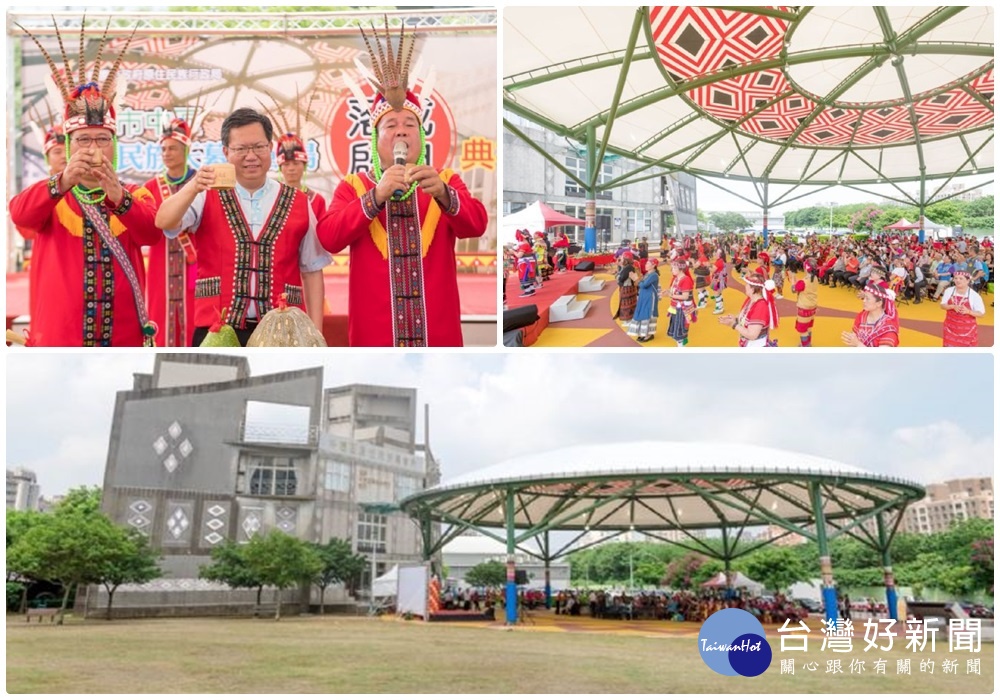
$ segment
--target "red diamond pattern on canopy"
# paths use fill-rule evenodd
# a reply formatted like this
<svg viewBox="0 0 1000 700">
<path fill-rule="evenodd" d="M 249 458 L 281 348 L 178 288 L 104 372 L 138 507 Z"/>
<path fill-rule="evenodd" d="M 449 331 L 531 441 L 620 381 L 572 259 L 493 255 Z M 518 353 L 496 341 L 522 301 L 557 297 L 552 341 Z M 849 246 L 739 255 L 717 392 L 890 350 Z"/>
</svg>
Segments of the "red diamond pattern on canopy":
<svg viewBox="0 0 1000 700">
<path fill-rule="evenodd" d="M 688 81 L 738 66 L 742 67 L 780 57 L 790 24 L 787 20 L 723 8 L 669 6 L 649 8 L 649 17 L 653 47 L 671 82 L 682 86 Z M 785 142 L 816 109 L 815 96 L 803 94 L 791 86 L 782 69 L 768 68 L 709 83 L 683 93 L 685 99 L 711 117 L 730 123 L 743 119 L 739 128 L 748 135 Z M 875 146 L 911 142 L 916 138 L 907 105 L 840 103 L 825 108 L 796 136 L 796 144 L 816 146 Z M 959 88 L 922 100 L 918 94 L 914 105 L 921 137 L 930 137 L 974 129 L 992 121 L 992 111 L 965 91 Z M 993 69 L 968 84 L 992 104 L 993 100 Z M 787 93 L 792 93 L 750 119 L 746 115 Z M 791 8 L 771 7 L 785 12 Z"/>
<path fill-rule="evenodd" d="M 831 146 L 842 145 L 850 143 L 854 131 L 855 125 L 861 114 L 860 110 L 854 110 L 843 108 L 834 108 L 822 111 L 799 136 L 799 142 L 812 145 Z"/>
</svg>

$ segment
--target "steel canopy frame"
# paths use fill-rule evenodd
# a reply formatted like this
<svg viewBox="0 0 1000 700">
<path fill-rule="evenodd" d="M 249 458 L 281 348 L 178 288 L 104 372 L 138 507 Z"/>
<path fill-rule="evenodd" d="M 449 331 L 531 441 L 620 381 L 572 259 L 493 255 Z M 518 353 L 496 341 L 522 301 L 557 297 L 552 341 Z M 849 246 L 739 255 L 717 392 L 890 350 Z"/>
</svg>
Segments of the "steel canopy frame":
<svg viewBox="0 0 1000 700">
<path fill-rule="evenodd" d="M 926 495 L 922 486 L 905 480 L 862 473 L 797 470 L 720 469 L 711 471 L 678 469 L 577 473 L 531 478 L 509 478 L 434 487 L 404 499 L 399 508 L 421 523 L 421 532 L 431 532 L 430 522 L 441 522 L 449 528 L 437 541 L 424 537 L 424 559 L 429 559 L 452 538 L 469 529 L 506 544 L 511 558 L 516 549 L 539 557 L 523 545 L 533 539 L 539 543 L 547 571 L 550 561 L 594 545 L 578 543 L 588 533 L 603 533 L 603 541 L 625 531 L 640 531 L 655 539 L 667 541 L 663 533 L 679 531 L 688 535 L 688 541 L 671 543 L 722 561 L 728 573 L 733 560 L 792 532 L 819 544 L 820 564 L 828 616 L 836 617 L 836 602 L 828 541 L 846 535 L 878 550 L 882 557 L 892 617 L 896 600 L 888 550 L 908 504 Z M 783 531 L 763 541 L 745 539 L 747 527 L 776 526 Z M 577 532 L 569 542 L 553 552 L 547 543 L 550 531 Z M 710 544 L 691 531 L 717 529 L 722 531 L 722 549 Z"/>
<path fill-rule="evenodd" d="M 634 23 L 624 47 L 526 70 L 504 77 L 503 108 L 556 133 L 592 147 L 594 128 L 603 128 L 599 146 L 599 154 L 613 153 L 641 164 L 606 184 L 597 185 L 595 172 L 588 173 L 592 190 L 601 191 L 678 171 L 701 177 L 727 177 L 754 184 L 765 211 L 776 203 L 766 201 L 770 185 L 814 186 L 891 184 L 919 208 L 921 215 L 928 204 L 958 196 L 953 193 L 939 198 L 943 185 L 928 197 L 925 187 L 928 177 L 950 181 L 959 175 L 992 174 L 993 164 L 977 164 L 975 156 L 993 142 L 992 121 L 940 134 L 921 134 L 915 106 L 957 89 L 993 112 L 992 94 L 985 95 L 970 87 L 974 81 L 993 70 L 993 42 L 922 40 L 967 8 L 950 6 L 928 8 L 925 16 L 897 36 L 885 8 L 874 8 L 882 33 L 882 42 L 817 48 L 789 53 L 790 38 L 813 8 L 803 7 L 793 11 L 731 6 L 724 9 L 780 19 L 789 22 L 782 49 L 776 56 L 759 58 L 683 79 L 671 75 L 657 54 L 649 6 L 635 9 L 637 23 L 641 18 L 647 47 L 638 46 Z M 519 101 L 520 90 L 617 66 L 617 87 L 608 109 L 570 125 L 556 123 Z M 649 154 L 649 148 L 691 123 L 691 115 L 681 117 L 634 148 L 617 147 L 611 138 L 615 120 L 669 98 L 681 98 L 697 117 L 720 127 L 715 133 L 692 142 L 662 157 Z M 791 88 L 734 120 L 726 121 L 705 111 L 690 96 L 692 90 L 767 69 L 781 70 Z M 913 95 L 903 66 L 906 55 L 949 55 L 988 58 L 978 69 L 933 88 Z M 816 103 L 787 138 L 772 138 L 740 128 L 746 121 L 793 93 Z M 848 58 L 866 59 L 826 95 L 815 95 L 798 86 L 789 74 L 787 67 Z M 860 144 L 855 141 L 864 113 L 905 105 L 911 134 L 908 139 L 879 144 Z M 821 145 L 797 140 L 825 109 L 842 106 L 859 114 L 846 145 Z M 838 99 L 888 60 L 895 70 L 903 97 L 876 102 L 840 103 Z M 925 151 L 929 144 L 959 137 L 968 158 L 952 170 L 927 174 Z M 623 100 L 621 90 L 631 65 L 653 60 L 666 84 Z M 736 154 L 722 170 L 704 168 L 696 159 L 729 133 L 735 140 L 737 133 L 750 144 L 736 143 Z M 909 146 L 915 150 L 918 165 L 911 174 L 886 176 L 881 159 L 887 148 Z M 788 151 L 810 150 L 809 162 L 796 180 L 773 174 Z M 777 150 L 764 167 L 754 168 L 745 156 L 758 142 L 776 145 Z M 920 195 L 915 199 L 903 192 L 896 182 L 920 182 Z M 872 173 L 866 177 L 855 167 L 849 177 L 844 176 L 849 157 L 857 159 Z M 973 153 L 964 137 L 988 130 L 987 136 Z M 834 157 L 808 174 L 814 157 L 826 151 Z M 840 158 L 840 166 L 835 176 L 821 173 Z M 863 156 L 877 153 L 877 166 Z M 739 162 L 747 172 L 730 172 Z M 548 161 L 561 165 L 559 158 L 546 154 Z M 653 174 L 639 174 L 653 167 Z"/>
</svg>

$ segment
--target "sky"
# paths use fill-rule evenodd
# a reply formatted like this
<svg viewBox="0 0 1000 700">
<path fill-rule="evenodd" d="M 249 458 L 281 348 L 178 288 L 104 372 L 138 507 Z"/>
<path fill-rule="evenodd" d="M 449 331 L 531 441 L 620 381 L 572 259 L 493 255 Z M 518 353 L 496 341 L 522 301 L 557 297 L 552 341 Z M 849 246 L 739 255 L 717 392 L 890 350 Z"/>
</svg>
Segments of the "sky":
<svg viewBox="0 0 1000 700">
<path fill-rule="evenodd" d="M 722 211 L 760 211 L 760 206 L 754 206 L 741 197 L 757 202 L 759 198 L 752 183 L 720 178 L 710 178 L 717 186 L 708 185 L 703 181 L 697 181 L 697 195 L 698 209 L 705 212 Z M 813 206 L 828 207 L 831 202 L 837 205 L 874 202 L 880 202 L 882 197 L 843 186 L 835 186 L 825 189 L 815 186 L 804 186 L 793 192 L 790 197 L 801 197 L 775 207 L 774 211 L 781 214 Z M 956 177 L 947 184 L 946 191 L 954 187 L 961 190 L 977 187 L 982 190 L 982 195 L 993 194 L 992 173 L 983 175 Z M 862 185 L 865 190 L 897 200 L 903 196 L 893 186 L 885 184 Z M 898 183 L 902 189 L 915 199 L 919 194 L 919 182 Z M 769 194 L 773 202 L 790 190 L 791 186 L 772 185 Z M 927 192 L 932 193 L 946 181 L 942 179 L 927 180 Z M 896 201 L 889 201 L 894 206 L 907 208 L 913 205 Z"/>
<path fill-rule="evenodd" d="M 749 353 L 736 360 L 733 353 L 490 353 L 259 353 L 249 356 L 253 376 L 305 367 L 324 366 L 324 386 L 365 383 L 417 388 L 419 402 L 431 404 L 431 446 L 447 479 L 514 457 L 567 446 L 644 440 L 740 442 L 779 448 L 835 459 L 873 472 L 928 483 L 952 478 L 993 474 L 993 358 L 983 353 L 877 354 L 846 350 L 815 357 L 799 352 Z M 102 484 L 116 392 L 132 388 L 132 373 L 151 373 L 154 360 L 150 353 L 83 353 L 7 352 L 7 468 L 23 466 L 36 472 L 43 496 L 52 497 L 76 486 Z"/>
</svg>

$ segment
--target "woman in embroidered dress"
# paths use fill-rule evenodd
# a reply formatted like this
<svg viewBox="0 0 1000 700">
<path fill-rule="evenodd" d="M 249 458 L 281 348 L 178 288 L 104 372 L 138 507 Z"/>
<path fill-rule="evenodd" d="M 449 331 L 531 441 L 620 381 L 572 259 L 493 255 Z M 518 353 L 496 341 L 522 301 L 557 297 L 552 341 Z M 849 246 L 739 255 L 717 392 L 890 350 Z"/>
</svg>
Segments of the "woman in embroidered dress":
<svg viewBox="0 0 1000 700">
<path fill-rule="evenodd" d="M 795 327 L 800 336 L 800 347 L 811 347 L 812 328 L 818 305 L 818 289 L 819 281 L 816 264 L 812 258 L 807 258 L 803 264 L 805 279 L 795 281 L 792 286 L 792 291 L 797 294 L 796 308 L 797 312 Z"/>
<path fill-rule="evenodd" d="M 958 270 L 953 274 L 954 286 L 945 289 L 940 306 L 947 311 L 943 326 L 943 347 L 975 347 L 978 343 L 978 327 L 976 318 L 985 315 L 985 305 L 981 296 L 970 287 L 971 275 L 967 270 Z"/>
<path fill-rule="evenodd" d="M 895 307 L 895 293 L 890 289 L 876 283 L 868 282 L 862 294 L 862 310 L 855 318 L 852 331 L 843 331 L 842 338 L 844 344 L 859 347 L 895 347 L 899 345 L 899 319 Z"/>
<path fill-rule="evenodd" d="M 667 335 L 677 342 L 678 347 L 687 346 L 690 321 L 688 314 L 693 311 L 691 299 L 695 284 L 688 270 L 687 261 L 679 258 L 671 262 L 672 278 L 670 289 L 664 294 L 669 296 L 670 302 L 668 310 L 669 314 L 669 320 Z"/>
<path fill-rule="evenodd" d="M 727 264 L 725 252 L 720 245 L 715 254 L 714 268 L 711 279 L 711 287 L 713 294 L 713 298 L 715 305 L 713 314 L 718 315 L 724 313 L 723 298 L 723 292 L 727 285 Z"/>
<path fill-rule="evenodd" d="M 638 284 L 638 298 L 633 317 L 629 325 L 628 334 L 636 338 L 638 342 L 649 342 L 655 335 L 658 312 L 659 282 L 658 259 L 650 257 L 647 261 L 645 274 Z"/>
<path fill-rule="evenodd" d="M 739 347 L 769 347 L 777 345 L 777 341 L 771 341 L 769 335 L 770 331 L 776 329 L 778 324 L 778 316 L 774 297 L 775 283 L 758 272 L 750 272 L 744 278 L 746 299 L 738 315 L 725 314 L 719 317 L 719 322 L 734 329 L 739 337 Z"/>
<path fill-rule="evenodd" d="M 636 307 L 638 291 L 636 284 L 640 278 L 635 268 L 633 254 L 627 250 L 620 258 L 621 265 L 617 279 L 619 287 L 619 306 L 614 318 L 624 322 L 631 321 Z"/>
</svg>

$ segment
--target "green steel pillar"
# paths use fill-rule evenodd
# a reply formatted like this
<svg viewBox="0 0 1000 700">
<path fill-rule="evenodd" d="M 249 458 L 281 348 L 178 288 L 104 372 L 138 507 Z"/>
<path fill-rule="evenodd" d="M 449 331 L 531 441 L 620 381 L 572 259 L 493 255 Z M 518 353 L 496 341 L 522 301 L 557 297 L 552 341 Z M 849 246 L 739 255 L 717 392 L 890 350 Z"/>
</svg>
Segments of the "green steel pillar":
<svg viewBox="0 0 1000 700">
<path fill-rule="evenodd" d="M 724 567 L 723 571 L 726 583 L 726 592 L 725 594 L 727 599 L 733 597 L 734 591 L 733 585 L 735 578 L 734 573 L 731 569 L 732 561 L 728 535 L 728 531 L 726 527 L 722 527 L 721 531 L 723 544 L 723 561 Z"/>
<path fill-rule="evenodd" d="M 584 248 L 586 252 L 596 251 L 597 247 L 596 216 L 596 190 L 592 187 L 588 187 L 586 194 L 585 211 L 585 231 Z M 586 155 L 587 175 L 586 179 L 588 183 L 594 180 L 593 175 L 596 171 L 596 129 L 595 125 L 588 125 L 587 130 Z"/>
<path fill-rule="evenodd" d="M 505 607 L 506 617 L 506 624 L 513 625 L 517 623 L 518 609 L 518 601 L 515 571 L 516 567 L 515 552 L 515 518 L 514 495 L 513 490 L 508 490 L 506 496 L 505 516 L 507 557 L 506 559 L 507 571 Z"/>
<path fill-rule="evenodd" d="M 764 247 L 767 248 L 769 241 L 768 214 L 768 182 L 765 178 L 763 182 L 762 195 L 763 215 L 762 230 L 764 241 Z"/>
<path fill-rule="evenodd" d="M 440 573 L 437 568 L 433 560 L 433 533 L 432 522 L 429 513 L 422 513 L 419 520 L 422 544 L 423 559 L 430 568 L 431 575 Z"/>
<path fill-rule="evenodd" d="M 888 614 L 888 618 L 895 620 L 898 619 L 898 599 L 891 562 L 888 539 L 886 535 L 883 513 L 877 513 L 878 538 L 884 574 Z"/>
<path fill-rule="evenodd" d="M 925 239 L 925 225 L 926 187 L 925 168 L 921 167 L 920 193 L 919 216 L 919 226 L 918 239 L 919 243 L 923 244 Z"/>
<path fill-rule="evenodd" d="M 550 551 L 549 532 L 547 529 L 544 535 L 544 565 L 545 587 L 545 603 L 546 609 L 551 609 L 552 605 L 551 572 L 550 568 L 551 564 Z"/>
<path fill-rule="evenodd" d="M 819 482 L 811 482 L 809 486 L 816 525 L 816 535 L 819 552 L 822 583 L 821 589 L 826 619 L 836 620 L 838 616 L 838 606 L 837 595 L 834 582 L 832 566 L 828 545 L 825 520 Z"/>
</svg>

